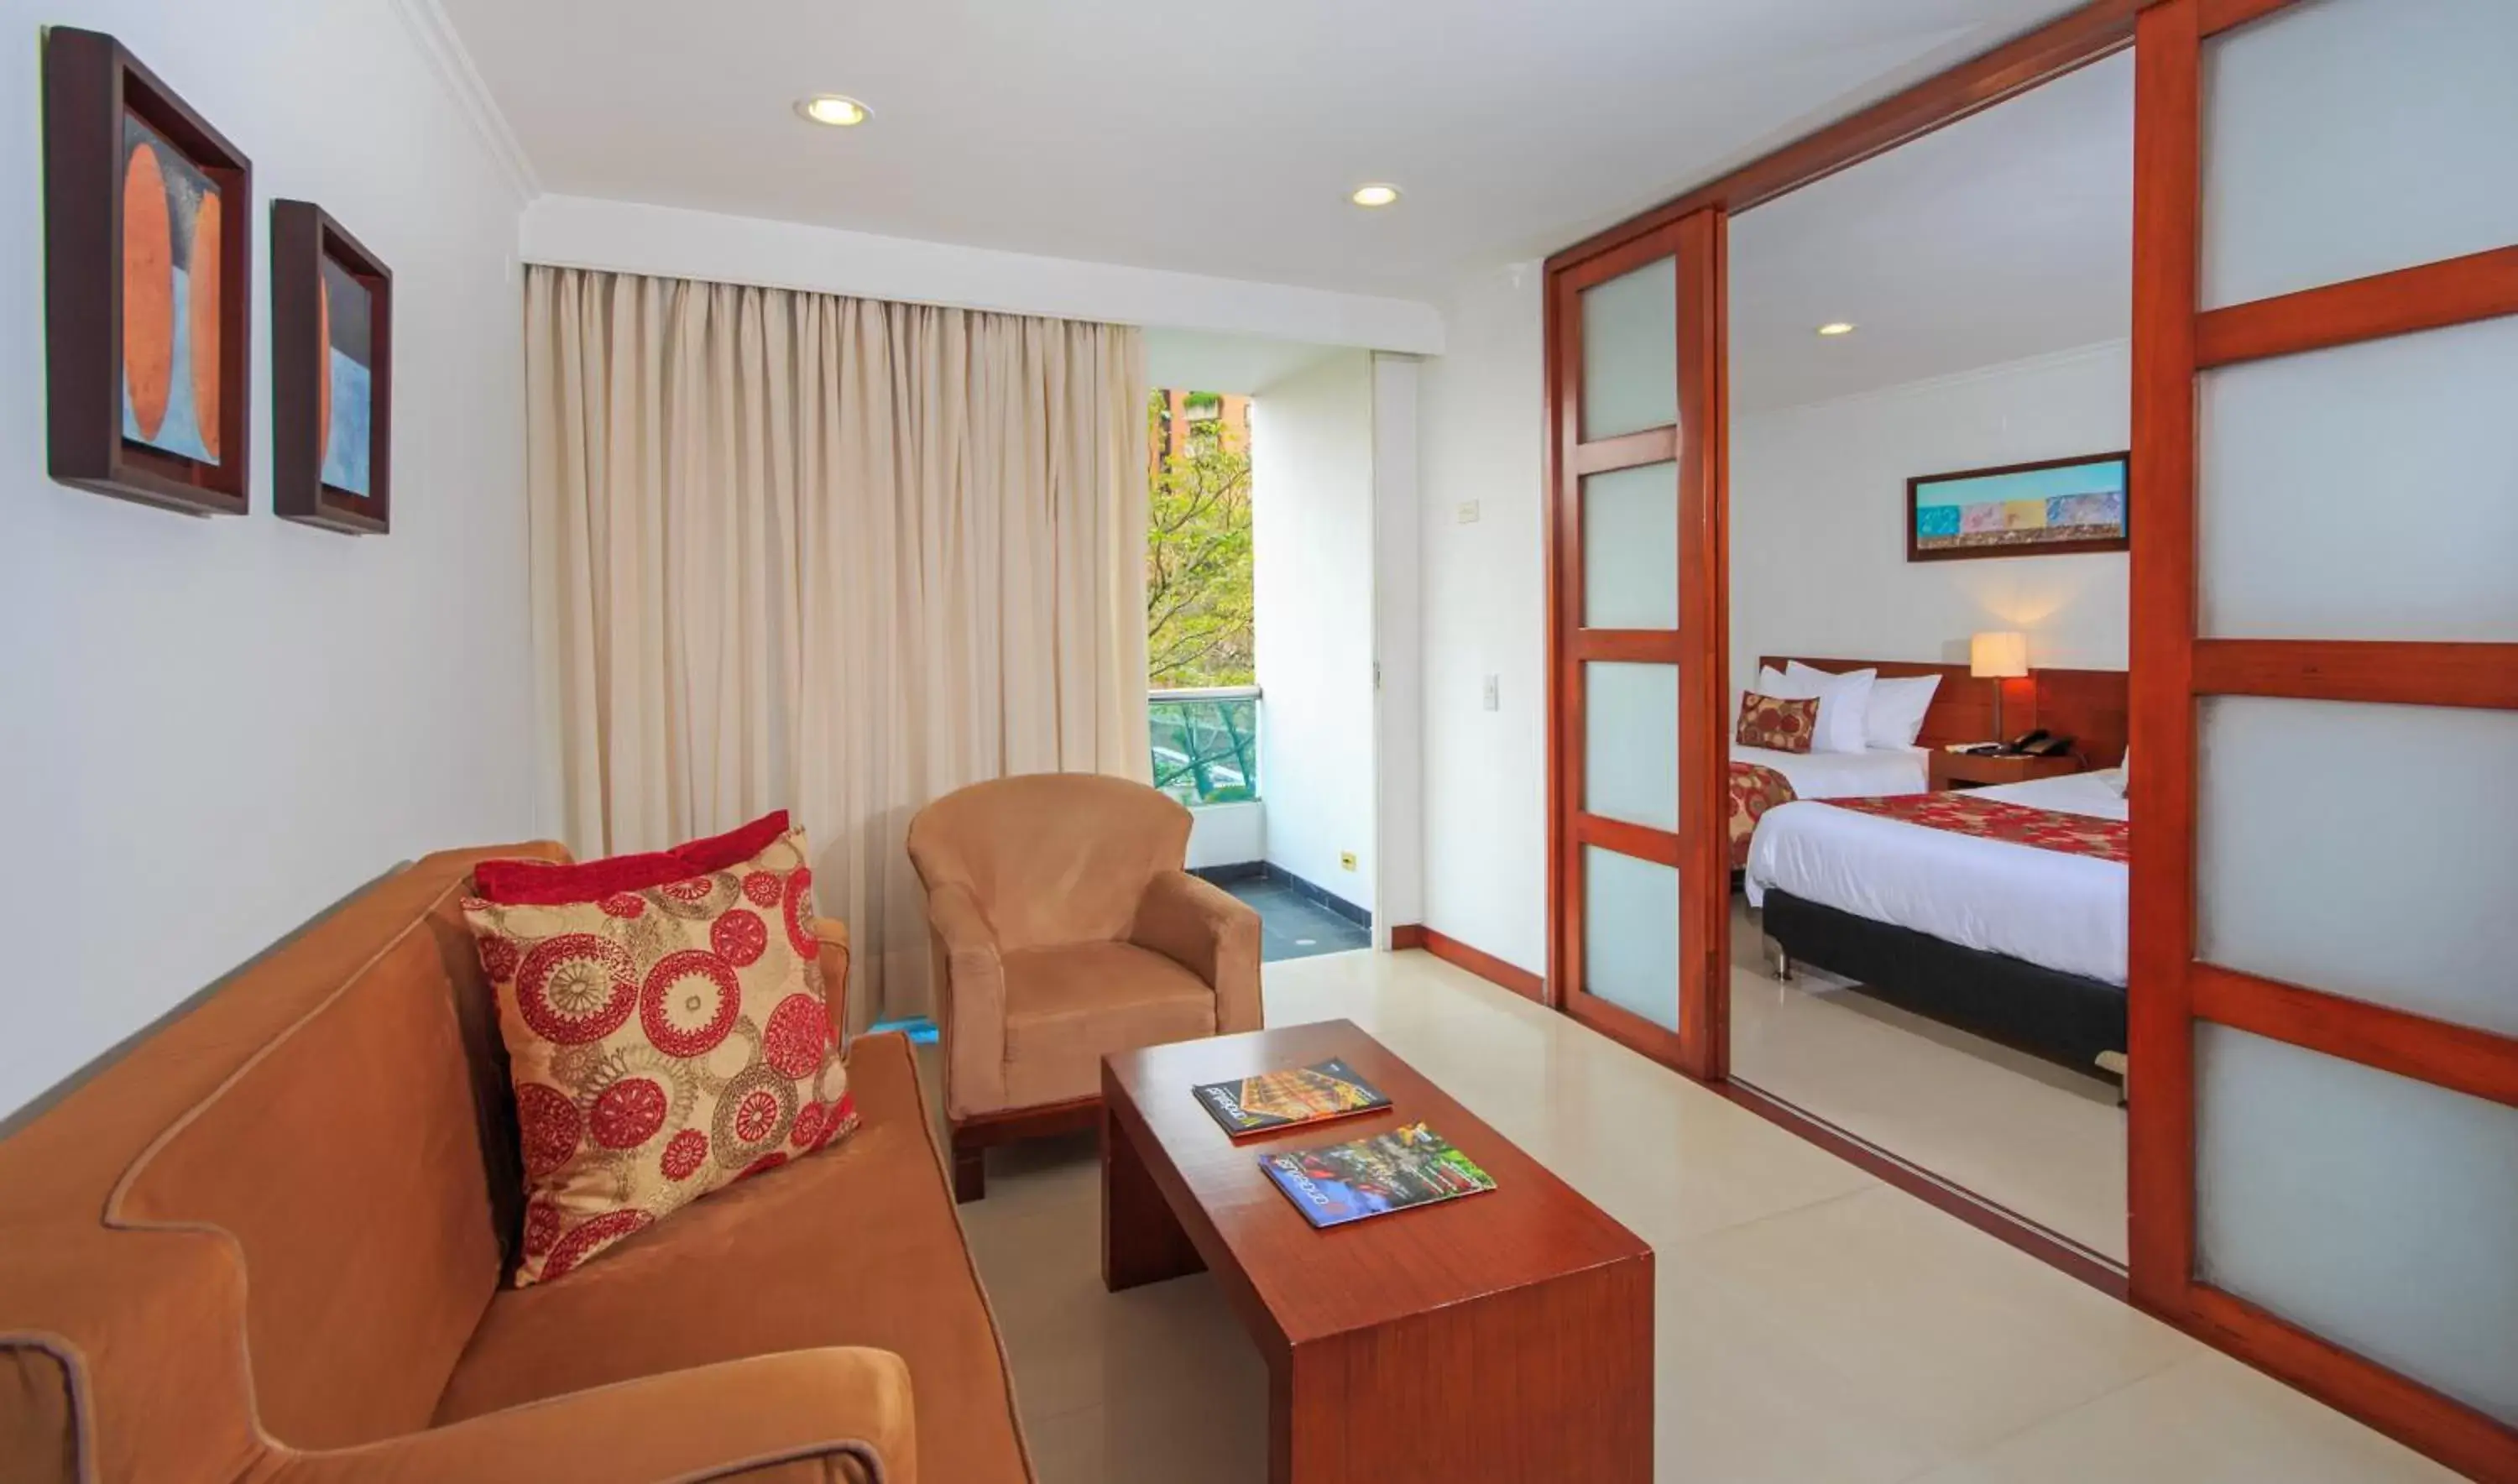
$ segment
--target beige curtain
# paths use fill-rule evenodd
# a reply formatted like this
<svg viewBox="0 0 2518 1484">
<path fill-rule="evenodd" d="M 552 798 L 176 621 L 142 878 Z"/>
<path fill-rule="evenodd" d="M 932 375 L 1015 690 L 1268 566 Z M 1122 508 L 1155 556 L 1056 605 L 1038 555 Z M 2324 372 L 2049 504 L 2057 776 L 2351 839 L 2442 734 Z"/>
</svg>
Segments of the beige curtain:
<svg viewBox="0 0 2518 1484">
<path fill-rule="evenodd" d="M 533 268 L 526 292 L 532 579 L 546 747 L 543 783 L 570 847 L 586 855 L 654 849 L 787 807 L 810 832 L 820 910 L 848 922 L 856 949 L 850 1020 L 927 1013 L 931 1003 L 923 904 L 902 848 L 907 819 L 923 804 L 967 782 L 1051 769 L 1148 776 L 1144 580 L 1147 505 L 1143 357 L 1135 328 L 625 275 Z"/>
</svg>

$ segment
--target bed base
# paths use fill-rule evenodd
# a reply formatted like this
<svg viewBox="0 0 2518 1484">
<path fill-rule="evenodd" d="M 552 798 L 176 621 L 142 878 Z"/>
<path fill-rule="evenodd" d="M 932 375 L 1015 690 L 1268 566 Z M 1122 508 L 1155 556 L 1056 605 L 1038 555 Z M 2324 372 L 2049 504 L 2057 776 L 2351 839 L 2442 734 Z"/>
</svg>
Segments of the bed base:
<svg viewBox="0 0 2518 1484">
<path fill-rule="evenodd" d="M 1788 980 L 1794 960 L 1853 982 L 1880 1000 L 2114 1083 L 2128 1035 L 2125 989 L 1807 901 L 1771 887 L 1765 894 L 1762 928 L 1780 958 L 1777 975 Z"/>
</svg>

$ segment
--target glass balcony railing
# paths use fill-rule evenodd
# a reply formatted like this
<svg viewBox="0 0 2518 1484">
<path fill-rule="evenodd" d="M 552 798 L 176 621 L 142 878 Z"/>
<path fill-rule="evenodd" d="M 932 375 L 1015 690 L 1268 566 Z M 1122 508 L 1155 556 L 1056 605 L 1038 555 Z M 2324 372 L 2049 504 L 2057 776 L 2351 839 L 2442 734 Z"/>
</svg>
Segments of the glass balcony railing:
<svg viewBox="0 0 2518 1484">
<path fill-rule="evenodd" d="M 1259 689 L 1254 686 L 1150 691 L 1150 713 L 1152 770 L 1154 785 L 1191 807 L 1259 800 Z"/>
</svg>

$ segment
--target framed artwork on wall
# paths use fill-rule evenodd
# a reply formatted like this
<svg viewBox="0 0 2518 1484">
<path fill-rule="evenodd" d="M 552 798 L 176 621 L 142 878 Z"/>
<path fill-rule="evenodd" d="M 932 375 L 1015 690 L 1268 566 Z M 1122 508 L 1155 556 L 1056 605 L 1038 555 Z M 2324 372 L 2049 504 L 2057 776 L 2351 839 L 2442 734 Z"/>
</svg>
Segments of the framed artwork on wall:
<svg viewBox="0 0 2518 1484">
<path fill-rule="evenodd" d="M 1920 561 L 2129 550 L 2129 453 L 2115 453 L 1915 477 L 1907 481 L 1907 560 Z"/>
<path fill-rule="evenodd" d="M 242 513 L 248 504 L 250 162 L 110 35 L 56 26 L 44 38 L 46 271 L 50 468 L 53 478 L 84 489 L 197 513 Z"/>
<path fill-rule="evenodd" d="M 390 454 L 392 278 L 386 266 L 318 205 L 284 198 L 272 205 L 271 258 L 274 410 L 274 508 L 284 518 L 351 534 L 386 534 L 390 527 Z"/>
</svg>

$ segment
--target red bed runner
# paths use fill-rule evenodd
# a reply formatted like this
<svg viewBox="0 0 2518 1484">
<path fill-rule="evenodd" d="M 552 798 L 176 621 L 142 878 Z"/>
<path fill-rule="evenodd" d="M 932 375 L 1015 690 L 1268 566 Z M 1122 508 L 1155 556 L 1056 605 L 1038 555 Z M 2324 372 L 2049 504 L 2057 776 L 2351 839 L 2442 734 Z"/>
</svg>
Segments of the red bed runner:
<svg viewBox="0 0 2518 1484">
<path fill-rule="evenodd" d="M 1729 764 L 1729 795 L 1728 833 L 1731 866 L 1733 870 L 1745 869 L 1757 822 L 1772 807 L 1795 801 L 1797 795 L 1785 775 L 1769 767 L 1732 760 Z"/>
<path fill-rule="evenodd" d="M 1988 800 L 1961 791 L 1873 798 L 1829 800 L 1832 806 L 1926 827 L 2123 863 L 2129 860 L 2129 827 L 2127 822 Z"/>
</svg>

